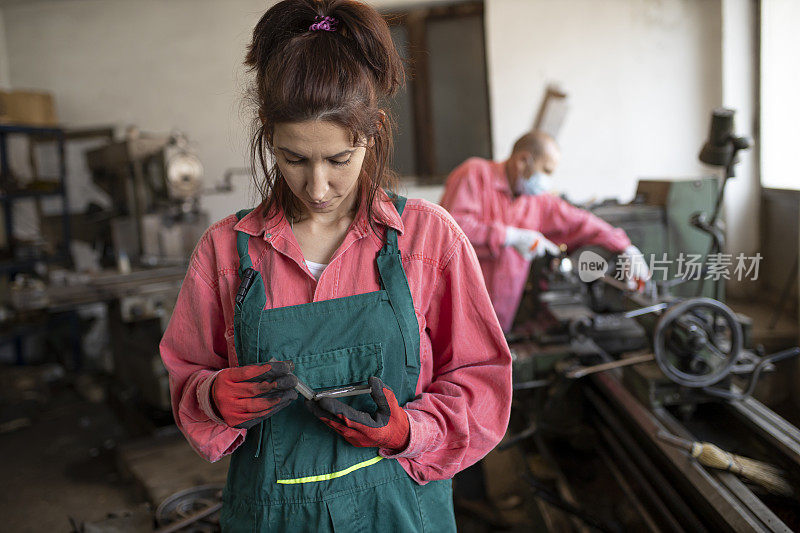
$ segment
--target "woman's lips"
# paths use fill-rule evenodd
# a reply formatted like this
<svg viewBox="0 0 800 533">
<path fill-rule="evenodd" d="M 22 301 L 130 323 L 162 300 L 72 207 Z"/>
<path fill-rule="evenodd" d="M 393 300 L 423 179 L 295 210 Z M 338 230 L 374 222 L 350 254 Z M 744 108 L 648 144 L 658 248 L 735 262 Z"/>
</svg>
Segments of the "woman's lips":
<svg viewBox="0 0 800 533">
<path fill-rule="evenodd" d="M 310 206 L 314 209 L 320 210 L 325 208 L 329 206 L 331 203 L 330 199 L 329 201 L 321 202 L 318 203 L 314 202 L 310 202 Z"/>
</svg>

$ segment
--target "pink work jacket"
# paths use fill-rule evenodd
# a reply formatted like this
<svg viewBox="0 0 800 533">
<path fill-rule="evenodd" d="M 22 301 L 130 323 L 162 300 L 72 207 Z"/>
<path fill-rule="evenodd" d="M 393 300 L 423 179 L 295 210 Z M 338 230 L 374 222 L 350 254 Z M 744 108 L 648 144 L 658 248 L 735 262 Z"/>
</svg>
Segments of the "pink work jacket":
<svg viewBox="0 0 800 533">
<path fill-rule="evenodd" d="M 307 268 L 300 247 L 282 213 L 271 220 L 265 220 L 263 204 L 239 221 L 232 215 L 208 228 L 194 251 L 171 320 L 159 347 L 169 376 L 175 422 L 198 453 L 212 462 L 234 451 L 243 441 L 247 430 L 231 428 L 216 416 L 210 404 L 210 386 L 218 370 L 238 365 L 234 346 L 233 305 L 239 282 L 236 238 L 237 230 L 259 238 L 250 240 L 250 252 L 254 266 L 266 280 L 266 309 L 316 302 L 379 290 L 379 277 L 375 259 L 381 247 L 385 225 L 395 228 L 419 326 L 421 371 L 414 399 L 404 406 L 410 422 L 410 444 L 398 453 L 380 449 L 382 456 L 396 459 L 417 483 L 447 478 L 479 460 L 495 446 L 505 433 L 511 405 L 511 357 L 487 293 L 475 253 L 465 234 L 443 208 L 422 200 L 409 200 L 401 217 L 385 195 L 374 204 L 379 236 L 368 225 L 365 210 L 361 209 L 318 282 Z"/>
<path fill-rule="evenodd" d="M 504 246 L 506 230 L 509 226 L 538 231 L 557 245 L 566 244 L 569 250 L 586 245 L 599 245 L 613 252 L 621 252 L 631 243 L 624 231 L 614 227 L 592 214 L 576 207 L 552 194 L 514 196 L 510 189 L 503 162 L 496 162 L 478 158 L 470 158 L 455 169 L 448 178 L 441 203 L 452 215 L 464 231 L 475 248 L 489 294 L 503 330 L 509 332 L 517 311 L 530 268 L 530 261 L 526 261 L 513 247 Z"/>
</svg>

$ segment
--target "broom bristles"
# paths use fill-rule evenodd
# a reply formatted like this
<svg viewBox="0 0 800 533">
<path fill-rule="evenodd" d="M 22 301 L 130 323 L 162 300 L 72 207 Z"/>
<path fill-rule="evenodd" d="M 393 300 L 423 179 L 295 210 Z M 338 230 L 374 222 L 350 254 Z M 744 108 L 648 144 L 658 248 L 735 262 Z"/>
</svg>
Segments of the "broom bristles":
<svg viewBox="0 0 800 533">
<path fill-rule="evenodd" d="M 727 452 L 712 444 L 704 443 L 692 443 L 691 455 L 706 466 L 729 471 L 742 476 L 763 487 L 773 493 L 789 497 L 794 493 L 792 486 L 783 478 L 783 471 L 776 467 L 767 463 L 743 457 Z"/>
</svg>

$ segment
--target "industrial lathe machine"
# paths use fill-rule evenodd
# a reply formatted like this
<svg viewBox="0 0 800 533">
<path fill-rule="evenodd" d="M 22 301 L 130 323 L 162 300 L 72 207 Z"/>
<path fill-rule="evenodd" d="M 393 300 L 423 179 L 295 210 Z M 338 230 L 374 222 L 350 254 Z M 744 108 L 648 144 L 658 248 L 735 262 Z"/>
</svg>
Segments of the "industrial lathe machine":
<svg viewBox="0 0 800 533">
<path fill-rule="evenodd" d="M 597 248 L 585 248 L 535 261 L 513 329 L 507 336 L 514 361 L 514 400 L 510 433 L 499 449 L 519 451 L 521 476 L 530 501 L 526 507 L 539 525 L 550 531 L 793 531 L 800 529 L 800 430 L 753 397 L 758 383 L 800 354 L 800 348 L 790 347 L 768 354 L 751 340 L 752 321 L 718 300 L 704 295 L 714 288 L 679 290 L 676 280 L 654 281 L 642 292 L 621 281 L 613 254 Z M 587 256 L 608 268 L 588 282 L 580 271 Z"/>
</svg>

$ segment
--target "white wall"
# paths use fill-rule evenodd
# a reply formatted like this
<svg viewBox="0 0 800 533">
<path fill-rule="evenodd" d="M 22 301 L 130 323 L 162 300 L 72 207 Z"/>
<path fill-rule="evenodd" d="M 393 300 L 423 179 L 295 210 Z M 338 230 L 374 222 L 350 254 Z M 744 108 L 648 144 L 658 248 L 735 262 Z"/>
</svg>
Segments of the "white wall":
<svg viewBox="0 0 800 533">
<path fill-rule="evenodd" d="M 696 158 L 706 136 L 711 108 L 721 104 L 720 43 L 720 0 L 486 0 L 487 45 L 494 152 L 499 159 L 507 156 L 514 140 L 532 124 L 546 85 L 557 81 L 570 95 L 570 111 L 559 138 L 562 149 L 562 162 L 555 177 L 559 188 L 575 200 L 616 196 L 628 201 L 634 194 L 637 177 L 684 177 L 710 174 Z"/>
<path fill-rule="evenodd" d="M 797 27 L 800 22 L 800 3 L 796 0 L 763 0 L 761 14 L 763 24 L 761 58 L 762 77 L 761 94 L 762 145 L 761 150 L 764 187 L 800 189 L 800 178 L 794 156 L 797 151 L 800 110 L 796 102 L 800 85 L 800 62 L 797 57 L 800 46 L 800 34 Z"/>
<path fill-rule="evenodd" d="M 246 140 L 244 125 L 239 112 L 241 73 L 240 66 L 248 36 L 265 2 L 247 1 L 173 0 L 168 2 L 153 0 L 75 0 L 10 6 L 4 10 L 11 77 L 14 86 L 46 89 L 54 92 L 60 120 L 69 126 L 120 125 L 136 124 L 144 131 L 167 132 L 177 127 L 187 133 L 195 143 L 205 167 L 207 184 L 217 181 L 227 167 L 243 166 Z M 207 202 L 215 220 L 233 211 L 247 200 L 248 186 L 241 186 L 235 195 L 218 196 Z"/>
<path fill-rule="evenodd" d="M 723 105 L 736 110 L 736 133 L 754 139 L 757 131 L 757 70 L 758 2 L 754 0 L 722 0 L 722 91 Z M 759 248 L 759 208 L 761 199 L 758 160 L 758 144 L 739 154 L 740 161 L 736 168 L 736 178 L 729 180 L 726 190 L 725 207 L 728 240 L 726 251 L 733 254 L 744 253 L 748 256 L 753 255 Z M 749 282 L 729 283 L 729 290 L 745 294 L 755 292 L 757 284 Z"/>
<path fill-rule="evenodd" d="M 248 114 L 242 109 L 241 98 L 246 77 L 241 65 L 252 28 L 272 1 L 256 0 L 61 0 L 57 1 L 35 1 L 3 7 L 11 81 L 15 87 L 45 89 L 54 92 L 60 120 L 70 126 L 118 125 L 137 124 L 143 131 L 164 132 L 177 128 L 187 133 L 195 144 L 205 168 L 207 185 L 217 182 L 227 168 L 247 166 Z M 205 197 L 204 202 L 214 221 L 251 203 L 252 191 L 247 178 L 242 177 L 233 194 Z M 371 3 L 380 6 L 406 5 L 410 2 L 384 0 Z M 0 83 L 2 79 L 3 55 L 0 53 Z"/>
<path fill-rule="evenodd" d="M 710 173 L 696 159 L 707 130 L 710 109 L 722 103 L 720 0 L 508 0 L 486 0 L 487 49 L 494 152 L 499 159 L 506 156 L 514 139 L 530 126 L 547 82 L 560 81 L 570 94 L 571 110 L 560 139 L 564 155 L 557 175 L 559 186 L 577 200 L 614 196 L 630 199 L 638 176 L 695 176 Z M 63 0 L 14 4 L 4 8 L 10 79 L 15 86 L 48 89 L 55 93 L 59 114 L 67 125 L 136 124 L 145 131 L 165 132 L 178 127 L 194 140 L 205 165 L 208 184 L 215 182 L 227 168 L 246 164 L 247 128 L 239 103 L 244 79 L 240 62 L 252 27 L 271 2 L 262 0 Z M 235 194 L 207 198 L 205 204 L 216 219 L 250 202 L 250 189 L 243 179 Z M 378 7 L 407 5 L 411 2 L 372 1 Z"/>
</svg>

